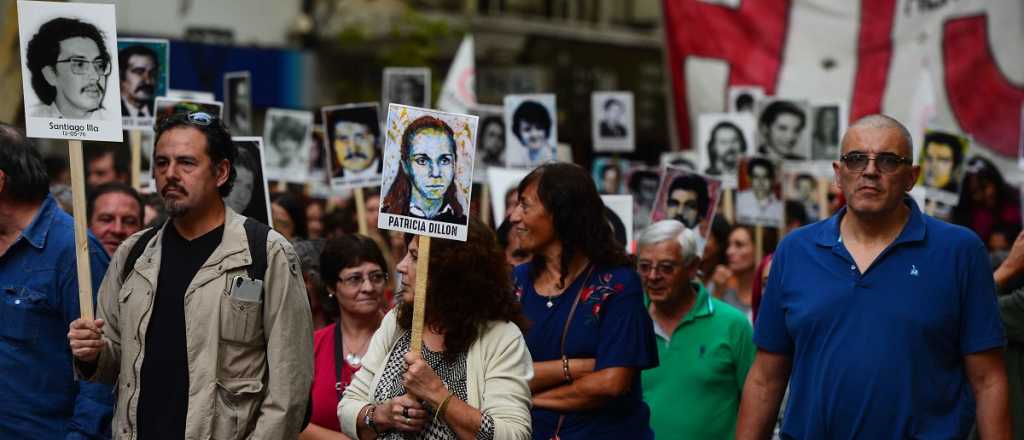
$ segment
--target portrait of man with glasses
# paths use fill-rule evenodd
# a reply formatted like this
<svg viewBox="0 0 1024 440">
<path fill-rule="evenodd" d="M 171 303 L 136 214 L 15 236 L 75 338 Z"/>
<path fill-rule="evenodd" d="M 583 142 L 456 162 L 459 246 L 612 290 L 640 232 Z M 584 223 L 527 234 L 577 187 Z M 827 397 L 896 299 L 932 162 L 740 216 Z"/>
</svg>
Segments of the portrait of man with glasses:
<svg viewBox="0 0 1024 440">
<path fill-rule="evenodd" d="M 28 43 L 26 55 L 27 65 L 31 75 L 31 86 L 40 102 L 29 109 L 28 114 L 32 117 L 79 119 L 108 119 L 108 110 L 103 106 L 112 66 L 111 55 L 107 48 L 102 31 L 92 24 L 79 19 L 59 17 L 45 22 Z"/>
</svg>

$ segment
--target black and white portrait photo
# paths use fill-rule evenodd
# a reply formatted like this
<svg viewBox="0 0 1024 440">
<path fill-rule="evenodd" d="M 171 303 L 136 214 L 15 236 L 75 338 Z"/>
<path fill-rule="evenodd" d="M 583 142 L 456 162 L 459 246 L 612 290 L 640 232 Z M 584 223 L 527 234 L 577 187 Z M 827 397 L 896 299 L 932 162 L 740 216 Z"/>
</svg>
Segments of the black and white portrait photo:
<svg viewBox="0 0 1024 440">
<path fill-rule="evenodd" d="M 477 144 L 476 161 L 474 169 L 474 181 L 481 183 L 486 181 L 486 168 L 491 167 L 505 167 L 505 159 L 506 126 L 503 119 L 504 115 L 502 106 L 486 105 L 478 105 L 471 108 L 471 113 L 479 117 L 479 128 Z"/>
<path fill-rule="evenodd" d="M 114 5 L 25 1 L 18 4 L 18 22 L 21 47 L 21 63 L 27 135 L 32 137 L 122 142 L 121 103 L 119 89 L 117 42 Z"/>
<path fill-rule="evenodd" d="M 265 167 L 268 180 L 303 183 L 307 180 L 309 168 L 309 145 L 312 135 L 314 113 L 306 111 L 272 108 L 267 110 L 264 126 Z"/>
<path fill-rule="evenodd" d="M 753 146 L 755 121 L 752 115 L 743 113 L 726 114 L 722 113 L 708 113 L 699 115 L 698 122 L 698 133 L 696 149 L 699 153 L 699 170 L 705 175 L 720 179 L 726 188 L 736 188 L 739 162 L 741 157 L 751 153 Z"/>
<path fill-rule="evenodd" d="M 505 122 L 506 129 L 505 144 L 506 165 L 509 167 L 532 168 L 557 159 L 557 134 L 556 99 L 554 94 L 532 94 L 530 95 L 505 95 L 504 100 Z"/>
<path fill-rule="evenodd" d="M 770 159 L 759 156 L 743 157 L 740 164 L 739 190 L 736 195 L 736 215 L 737 223 L 748 225 L 760 225 L 770 227 L 780 227 L 783 222 L 783 203 L 780 198 L 779 169 L 778 163 Z"/>
<path fill-rule="evenodd" d="M 757 123 L 758 146 L 756 153 L 776 160 L 797 161 L 809 160 L 811 156 L 810 145 L 810 105 L 805 101 L 778 99 L 771 98 L 760 102 Z"/>
<path fill-rule="evenodd" d="M 237 154 L 234 164 L 236 177 L 230 192 L 224 199 L 226 205 L 237 212 L 266 224 L 271 225 L 269 194 L 263 163 L 263 152 L 262 137 L 232 137 L 233 142 L 237 149 Z"/>
<path fill-rule="evenodd" d="M 223 87 L 226 121 L 231 132 L 238 135 L 251 135 L 252 125 L 251 75 L 249 71 L 225 72 L 223 83 Z"/>
<path fill-rule="evenodd" d="M 379 122 L 378 103 L 372 102 L 324 107 L 322 113 L 325 128 L 327 152 L 331 187 L 336 188 L 375 186 L 380 184 L 380 179 L 382 163 L 380 126 Z"/>
<path fill-rule="evenodd" d="M 383 79 L 383 101 L 384 105 L 392 103 L 423 108 L 429 108 L 431 99 L 431 72 L 429 68 L 394 67 L 384 68 Z"/>
<path fill-rule="evenodd" d="M 839 159 L 841 137 L 846 129 L 846 105 L 842 103 L 832 103 L 812 106 L 812 112 L 811 159 L 818 161 L 835 161 Z"/>
<path fill-rule="evenodd" d="M 670 151 L 662 153 L 659 160 L 660 166 L 664 167 L 669 166 L 685 170 L 692 173 L 699 173 L 698 169 L 699 158 L 698 149 L 691 149 L 679 151 Z"/>
<path fill-rule="evenodd" d="M 634 140 L 635 136 L 634 130 L 633 97 L 633 92 L 593 92 L 591 96 L 592 131 L 593 146 L 595 152 L 632 152 L 635 148 Z"/>
<path fill-rule="evenodd" d="M 754 113 L 758 102 L 765 98 L 764 88 L 757 86 L 733 86 L 728 88 L 728 111 L 731 113 Z"/>
<path fill-rule="evenodd" d="M 626 177 L 626 190 L 633 196 L 634 204 L 634 226 L 635 230 L 641 230 L 647 227 L 651 222 L 651 218 L 657 197 L 662 174 L 660 169 L 649 167 L 645 165 L 637 165 L 630 170 Z"/>
<path fill-rule="evenodd" d="M 123 38 L 118 40 L 121 111 L 124 128 L 152 128 L 155 116 L 155 97 L 165 96 L 169 85 L 169 56 L 170 44 L 168 40 L 152 39 Z"/>
</svg>

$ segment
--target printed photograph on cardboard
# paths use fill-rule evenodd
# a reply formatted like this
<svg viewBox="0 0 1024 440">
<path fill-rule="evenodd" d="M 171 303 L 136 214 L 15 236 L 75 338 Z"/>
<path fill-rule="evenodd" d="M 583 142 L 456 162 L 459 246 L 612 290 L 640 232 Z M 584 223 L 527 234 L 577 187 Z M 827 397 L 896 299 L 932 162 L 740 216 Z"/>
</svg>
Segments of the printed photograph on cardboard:
<svg viewBox="0 0 1024 440">
<path fill-rule="evenodd" d="M 593 92 L 591 96 L 592 134 L 594 152 L 633 152 L 635 148 L 635 141 L 633 92 L 607 91 L 609 92 Z"/>
<path fill-rule="evenodd" d="M 596 186 L 600 194 L 623 194 L 625 186 L 625 177 L 629 170 L 631 165 L 628 160 L 609 157 L 598 157 L 594 159 L 591 171 Z"/>
<path fill-rule="evenodd" d="M 633 196 L 634 204 L 634 231 L 640 231 L 649 226 L 657 197 L 662 174 L 661 169 L 644 165 L 637 165 L 632 167 L 626 177 L 626 188 L 629 194 Z"/>
<path fill-rule="evenodd" d="M 630 251 L 633 240 L 634 233 L 633 218 L 633 197 L 630 195 L 623 195 L 619 194 L 611 195 L 607 194 L 600 196 L 606 208 L 605 212 L 616 240 L 623 244 L 628 253 Z"/>
<path fill-rule="evenodd" d="M 140 139 L 140 169 L 139 173 L 140 189 L 143 192 L 151 192 L 156 189 L 152 174 L 152 163 L 155 139 L 155 134 L 152 127 L 140 128 L 139 130 L 141 134 Z M 130 139 L 130 135 L 126 131 L 123 135 L 126 139 Z"/>
<path fill-rule="evenodd" d="M 812 106 L 811 160 L 831 162 L 838 160 L 841 147 L 842 135 L 846 132 L 847 122 L 847 107 L 845 102 L 837 102 L 833 103 L 826 103 Z"/>
<path fill-rule="evenodd" d="M 252 131 L 252 106 L 251 83 L 251 75 L 249 71 L 225 72 L 223 88 L 225 108 L 225 118 L 232 133 L 238 135 L 249 135 Z"/>
<path fill-rule="evenodd" d="M 476 163 L 474 167 L 474 182 L 486 182 L 486 170 L 490 167 L 505 167 L 505 137 L 506 127 L 503 119 L 504 115 L 502 106 L 488 105 L 478 105 L 471 108 L 471 113 L 479 117 L 479 130 L 477 144 Z"/>
<path fill-rule="evenodd" d="M 490 193 L 490 199 L 494 220 L 499 225 L 508 217 L 510 209 L 518 202 L 517 192 L 519 183 L 525 178 L 529 171 L 521 169 L 497 168 L 493 167 L 486 170 L 488 186 Z"/>
<path fill-rule="evenodd" d="M 557 159 L 557 137 L 556 98 L 554 94 L 532 94 L 530 95 L 505 95 L 504 100 L 506 135 L 506 167 L 532 168 Z"/>
<path fill-rule="evenodd" d="M 751 154 L 755 137 L 755 120 L 752 115 L 745 113 L 736 114 L 716 113 L 705 113 L 698 116 L 698 132 L 697 143 L 694 149 L 698 151 L 699 159 L 699 169 L 701 174 L 721 180 L 726 188 L 736 188 L 738 169 L 740 158 L 745 155 Z"/>
<path fill-rule="evenodd" d="M 307 182 L 310 157 L 309 152 L 312 139 L 313 113 L 308 111 L 273 108 L 267 110 L 264 126 L 264 145 L 267 180 L 301 183 Z"/>
<path fill-rule="evenodd" d="M 822 219 L 822 206 L 827 204 L 827 192 L 829 183 L 827 179 L 820 178 L 798 167 L 790 167 L 783 165 L 783 179 L 784 183 L 783 192 L 785 203 L 795 204 L 801 208 L 798 214 L 787 209 L 786 216 L 803 215 L 804 219 L 793 219 L 800 220 L 800 224 L 808 224 Z M 787 223 L 791 219 L 786 218 Z"/>
<path fill-rule="evenodd" d="M 271 220 L 269 194 L 263 160 L 263 143 L 261 137 L 232 137 L 233 142 L 237 149 L 237 154 L 234 166 L 236 173 L 236 177 L 230 192 L 224 199 L 225 204 L 235 211 L 251 218 L 272 226 Z"/>
<path fill-rule="evenodd" d="M 159 97 L 155 98 L 156 117 L 153 128 L 158 127 L 165 120 L 171 116 L 178 113 L 203 112 L 222 119 L 222 104 L 214 101 L 198 101 Z"/>
<path fill-rule="evenodd" d="M 478 122 L 478 116 L 455 114 L 394 104 L 389 104 L 387 119 L 380 209 L 378 228 L 466 241 L 471 197 L 476 135 Z"/>
<path fill-rule="evenodd" d="M 431 72 L 429 68 L 421 67 L 389 67 L 384 69 L 383 76 L 383 83 L 382 102 L 386 105 L 392 103 L 423 108 L 430 108 L 431 94 Z"/>
<path fill-rule="evenodd" d="M 702 239 L 706 239 L 710 230 L 710 223 L 714 216 L 721 192 L 722 185 L 720 180 L 690 172 L 682 169 L 669 167 L 664 169 L 664 173 L 660 184 L 652 218 L 654 222 L 667 219 L 673 219 L 679 221 L 689 228 L 697 232 Z"/>
<path fill-rule="evenodd" d="M 329 192 L 329 181 L 326 170 L 326 156 L 327 150 L 326 135 L 322 124 L 314 124 L 312 131 L 311 140 L 309 144 L 309 167 L 307 183 L 311 193 L 315 192 L 318 194 Z"/>
<path fill-rule="evenodd" d="M 756 152 L 751 154 L 765 156 L 773 160 L 804 161 L 811 159 L 811 133 L 810 106 L 807 101 L 775 98 L 768 98 L 758 103 L 757 135 L 758 145 Z"/>
<path fill-rule="evenodd" d="M 948 204 L 956 205 L 958 197 L 953 196 L 960 194 L 966 159 L 971 145 L 971 140 L 969 136 L 963 134 L 945 130 L 927 129 L 923 137 L 922 146 L 918 156 L 921 169 L 917 184 L 929 190 L 929 197 L 938 199 Z"/>
<path fill-rule="evenodd" d="M 155 118 L 155 97 L 165 96 L 169 85 L 169 57 L 170 45 L 167 39 L 148 39 L 122 38 L 117 41 L 119 65 L 121 110 L 124 128 L 152 128 Z"/>
<path fill-rule="evenodd" d="M 25 1 L 19 1 L 17 7 L 21 62 L 22 83 L 26 120 L 27 137 L 119 142 L 123 141 L 120 92 L 115 11 L 114 5 Z"/>
<path fill-rule="evenodd" d="M 780 171 L 778 163 L 768 158 L 760 156 L 747 156 L 740 159 L 740 171 L 735 206 L 737 223 L 748 225 L 760 225 L 770 227 L 781 227 L 783 222 L 784 205 L 779 195 L 781 187 L 779 180 Z"/>
<path fill-rule="evenodd" d="M 378 103 L 371 102 L 323 107 L 322 114 L 326 133 L 327 151 L 331 188 L 350 188 L 380 185 L 382 162 L 381 145 L 383 141 L 380 132 Z"/>
<path fill-rule="evenodd" d="M 733 86 L 728 88 L 728 112 L 733 113 L 754 113 L 758 102 L 764 99 L 766 95 L 763 88 L 759 86 Z"/>
</svg>

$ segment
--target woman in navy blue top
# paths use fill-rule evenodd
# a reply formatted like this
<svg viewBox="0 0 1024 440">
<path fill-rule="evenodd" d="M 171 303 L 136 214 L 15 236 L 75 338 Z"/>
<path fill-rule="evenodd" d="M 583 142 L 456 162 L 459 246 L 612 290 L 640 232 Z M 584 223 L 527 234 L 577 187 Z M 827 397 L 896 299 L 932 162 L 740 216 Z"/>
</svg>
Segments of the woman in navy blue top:
<svg viewBox="0 0 1024 440">
<path fill-rule="evenodd" d="M 534 361 L 534 378 L 530 384 L 533 395 L 533 438 L 547 440 L 556 436 L 562 440 L 583 439 L 652 439 L 653 434 L 649 427 L 649 409 L 642 399 L 639 371 L 657 366 L 658 362 L 652 322 L 644 307 L 640 280 L 629 265 L 622 244 L 613 239 L 611 226 L 603 214 L 603 204 L 589 175 L 577 165 L 553 162 L 535 169 L 519 185 L 519 204 L 511 209 L 509 220 L 522 248 L 533 255 L 532 261 L 517 267 L 514 272 L 517 291 L 531 326 L 525 338 Z"/>
</svg>

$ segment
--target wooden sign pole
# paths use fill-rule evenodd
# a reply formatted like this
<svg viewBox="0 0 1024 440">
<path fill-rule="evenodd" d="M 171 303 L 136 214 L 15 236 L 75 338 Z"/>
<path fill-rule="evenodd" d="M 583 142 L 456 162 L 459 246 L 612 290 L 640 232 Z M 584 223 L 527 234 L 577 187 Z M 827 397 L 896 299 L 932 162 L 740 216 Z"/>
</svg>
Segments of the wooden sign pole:
<svg viewBox="0 0 1024 440">
<path fill-rule="evenodd" d="M 420 353 L 422 345 L 422 337 L 425 311 L 426 291 L 428 279 L 430 251 L 431 238 L 428 236 L 419 236 L 418 241 L 418 248 L 416 272 L 416 282 L 414 288 L 414 293 L 413 314 L 411 326 L 410 352 Z"/>
<path fill-rule="evenodd" d="M 137 191 L 141 191 L 141 142 L 142 134 L 139 129 L 133 129 L 129 131 L 129 137 L 131 160 L 131 186 Z"/>
<path fill-rule="evenodd" d="M 92 287 L 87 230 L 86 225 L 86 214 L 84 166 L 82 147 L 82 142 L 78 140 L 69 140 L 69 153 L 72 189 L 73 203 L 73 214 L 76 248 L 80 317 L 86 320 L 92 320 L 94 316 L 91 286 Z"/>
<path fill-rule="evenodd" d="M 725 188 L 723 191 L 723 208 L 725 219 L 731 224 L 735 224 L 735 215 L 733 197 L 733 189 L 729 188 Z"/>
<path fill-rule="evenodd" d="M 819 215 L 819 219 L 825 219 L 831 214 L 828 199 L 828 194 L 832 183 L 830 179 L 821 176 L 818 181 L 818 193 Z"/>
<path fill-rule="evenodd" d="M 364 236 L 368 234 L 368 226 L 366 220 L 365 196 L 362 187 L 358 187 L 354 189 L 354 194 L 356 209 L 356 213 L 358 225 L 358 233 Z"/>
<path fill-rule="evenodd" d="M 755 241 L 755 266 L 760 263 L 763 256 L 764 230 L 764 225 L 756 225 L 754 229 Z"/>
<path fill-rule="evenodd" d="M 483 222 L 489 226 L 491 226 L 490 203 L 490 199 L 489 188 L 488 184 L 484 183 L 481 187 L 482 192 L 480 200 L 481 200 L 480 213 Z M 495 223 L 500 224 L 500 222 L 495 219 Z"/>
</svg>

